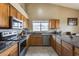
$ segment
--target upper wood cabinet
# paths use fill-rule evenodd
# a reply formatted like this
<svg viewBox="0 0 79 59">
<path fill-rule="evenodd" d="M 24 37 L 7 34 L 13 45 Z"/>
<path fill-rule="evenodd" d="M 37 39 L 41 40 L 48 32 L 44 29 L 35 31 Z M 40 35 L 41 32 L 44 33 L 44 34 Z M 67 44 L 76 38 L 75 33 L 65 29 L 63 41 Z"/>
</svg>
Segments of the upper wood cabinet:
<svg viewBox="0 0 79 59">
<path fill-rule="evenodd" d="M 20 20 L 22 20 L 22 14 L 21 13 L 17 11 L 17 18 Z"/>
<path fill-rule="evenodd" d="M 50 19 L 49 22 L 49 28 L 52 29 L 58 29 L 60 27 L 60 23 L 58 19 Z"/>
<path fill-rule="evenodd" d="M 29 20 L 26 20 L 28 19 L 21 14 L 21 13 L 16 10 L 17 9 L 12 6 L 12 5 L 5 3 L 0 3 L 0 28 L 9 28 L 9 16 L 11 16 L 15 17 L 19 20 L 22 20 L 23 22 L 24 28 L 28 28 Z"/>
<path fill-rule="evenodd" d="M 0 28 L 8 28 L 9 26 L 9 4 L 0 4 Z"/>
<path fill-rule="evenodd" d="M 54 29 L 55 27 L 55 20 L 49 20 L 49 28 Z"/>
<path fill-rule="evenodd" d="M 57 29 L 60 28 L 60 21 L 58 20 L 54 21 L 56 22 L 56 27 Z"/>
<path fill-rule="evenodd" d="M 10 16 L 17 17 L 17 11 L 14 7 L 10 5 Z"/>
<path fill-rule="evenodd" d="M 24 28 L 28 28 L 29 26 L 29 20 L 23 16 L 22 15 L 23 22 L 23 26 Z"/>
</svg>

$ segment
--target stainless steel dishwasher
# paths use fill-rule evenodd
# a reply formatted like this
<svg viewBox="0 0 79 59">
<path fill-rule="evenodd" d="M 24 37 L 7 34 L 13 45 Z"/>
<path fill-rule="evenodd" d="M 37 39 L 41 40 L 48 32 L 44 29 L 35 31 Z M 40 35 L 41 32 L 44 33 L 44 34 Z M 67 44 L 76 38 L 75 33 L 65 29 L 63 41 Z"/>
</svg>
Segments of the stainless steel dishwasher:
<svg viewBox="0 0 79 59">
<path fill-rule="evenodd" d="M 42 35 L 43 39 L 43 46 L 50 46 L 50 35 L 46 35 L 44 34 Z"/>
</svg>

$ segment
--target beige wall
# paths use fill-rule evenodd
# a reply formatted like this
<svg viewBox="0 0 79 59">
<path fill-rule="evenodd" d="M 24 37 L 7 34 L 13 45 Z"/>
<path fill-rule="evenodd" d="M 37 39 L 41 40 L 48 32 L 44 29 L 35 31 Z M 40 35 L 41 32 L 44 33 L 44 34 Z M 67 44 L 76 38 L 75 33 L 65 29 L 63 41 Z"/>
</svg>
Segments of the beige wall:
<svg viewBox="0 0 79 59">
<path fill-rule="evenodd" d="M 27 12 L 28 10 L 30 20 L 39 20 L 44 19 L 42 20 L 56 19 L 60 19 L 60 31 L 61 29 L 64 33 L 64 31 L 79 32 L 79 23 L 78 25 L 78 26 L 68 26 L 67 23 L 67 18 L 69 17 L 73 18 L 71 17 L 77 17 L 79 19 L 79 11 L 77 10 L 72 9 L 59 6 L 51 4 L 27 4 Z M 77 21 L 79 22 L 79 20 Z"/>
</svg>

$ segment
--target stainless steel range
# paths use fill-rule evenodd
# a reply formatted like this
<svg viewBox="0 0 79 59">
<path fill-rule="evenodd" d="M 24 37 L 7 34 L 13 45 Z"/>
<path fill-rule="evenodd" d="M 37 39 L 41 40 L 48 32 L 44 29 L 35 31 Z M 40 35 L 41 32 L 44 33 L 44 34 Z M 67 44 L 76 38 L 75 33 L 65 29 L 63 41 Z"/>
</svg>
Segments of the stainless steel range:
<svg viewBox="0 0 79 59">
<path fill-rule="evenodd" d="M 0 33 L 0 50 L 2 50 L 10 45 L 11 45 L 11 43 L 15 40 L 17 40 L 17 33 L 18 35 L 17 31 L 7 31 L 9 30 L 1 32 Z"/>
</svg>

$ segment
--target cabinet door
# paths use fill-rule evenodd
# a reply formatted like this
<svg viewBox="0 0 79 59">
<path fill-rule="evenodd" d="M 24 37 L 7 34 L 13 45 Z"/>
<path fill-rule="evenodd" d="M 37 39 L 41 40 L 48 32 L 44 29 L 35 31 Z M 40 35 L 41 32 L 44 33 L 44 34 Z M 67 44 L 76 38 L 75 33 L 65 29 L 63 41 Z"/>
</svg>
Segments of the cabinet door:
<svg viewBox="0 0 79 59">
<path fill-rule="evenodd" d="M 54 29 L 56 27 L 55 20 L 51 19 L 53 20 L 49 20 L 49 28 Z"/>
<path fill-rule="evenodd" d="M 14 7 L 10 5 L 10 16 L 17 17 L 17 11 Z"/>
<path fill-rule="evenodd" d="M 31 35 L 29 39 L 30 46 L 31 45 L 43 45 L 43 43 L 42 36 L 36 36 L 38 35 L 34 36 Z"/>
<path fill-rule="evenodd" d="M 56 52 L 59 54 L 57 55 L 61 55 L 61 39 L 56 39 Z"/>
<path fill-rule="evenodd" d="M 60 26 L 60 21 L 57 19 L 53 19 L 49 20 L 49 28 L 52 29 L 58 29 Z"/>
<path fill-rule="evenodd" d="M 60 28 L 60 21 L 58 20 L 56 20 L 56 27 L 57 29 Z"/>
<path fill-rule="evenodd" d="M 54 50 L 56 50 L 56 42 L 55 38 L 51 37 L 51 45 Z"/>
<path fill-rule="evenodd" d="M 62 42 L 62 55 L 65 56 L 73 56 L 73 46 L 70 44 L 63 41 Z"/>
<path fill-rule="evenodd" d="M 50 42 L 50 43 L 53 49 L 53 39 L 51 35 Z"/>
<path fill-rule="evenodd" d="M 75 47 L 74 48 L 74 56 L 79 56 L 79 48 Z"/>
<path fill-rule="evenodd" d="M 28 28 L 29 26 L 29 20 L 23 16 L 23 26 L 24 28 Z"/>
<path fill-rule="evenodd" d="M 4 28 L 8 28 L 9 26 L 9 4 L 0 4 L 0 27 Z"/>
<path fill-rule="evenodd" d="M 26 41 L 26 48 L 28 49 L 30 45 L 29 40 L 28 38 Z"/>
<path fill-rule="evenodd" d="M 20 12 L 17 11 L 17 18 L 20 20 L 22 20 L 22 16 Z"/>
<path fill-rule="evenodd" d="M 31 45 L 43 45 L 42 38 L 40 37 L 32 37 L 31 41 Z"/>
</svg>

